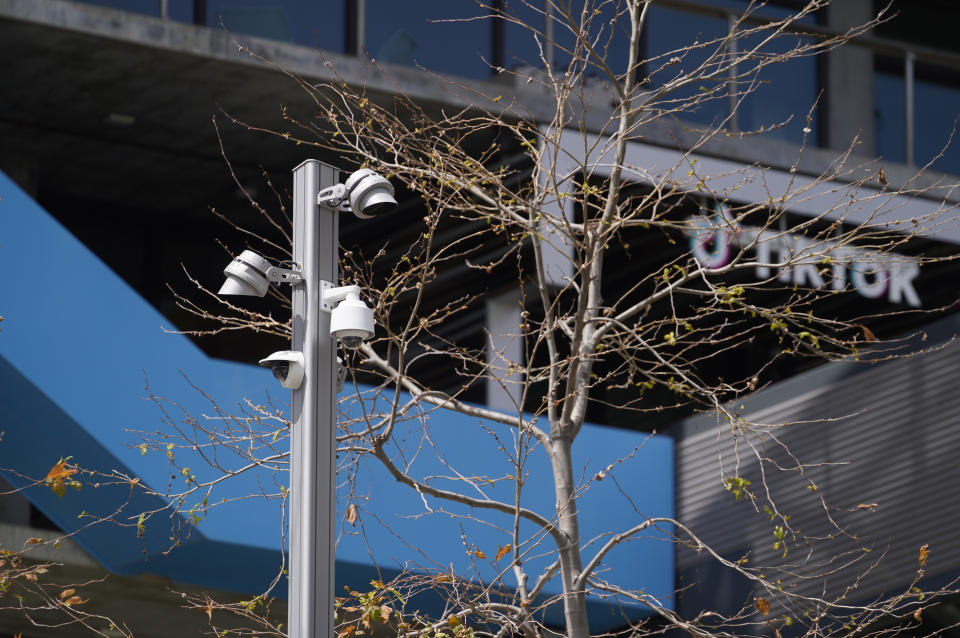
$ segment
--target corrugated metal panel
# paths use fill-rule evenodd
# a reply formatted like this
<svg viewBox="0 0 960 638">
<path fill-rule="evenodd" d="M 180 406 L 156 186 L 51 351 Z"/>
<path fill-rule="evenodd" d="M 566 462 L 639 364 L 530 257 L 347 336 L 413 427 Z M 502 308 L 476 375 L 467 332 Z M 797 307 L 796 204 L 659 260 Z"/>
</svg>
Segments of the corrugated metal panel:
<svg viewBox="0 0 960 638">
<path fill-rule="evenodd" d="M 767 570 L 768 577 L 776 573 L 788 591 L 830 599 L 839 598 L 863 576 L 857 588 L 846 595 L 847 600 L 862 600 L 881 592 L 904 591 L 917 571 L 919 547 L 929 545 L 928 576 L 960 570 L 960 508 L 956 507 L 960 488 L 960 393 L 955 389 L 960 377 L 960 344 L 946 341 L 942 348 L 915 357 L 871 365 L 848 363 L 827 365 L 763 391 L 745 401 L 741 412 L 747 421 L 769 424 L 753 433 L 732 435 L 730 426 L 705 415 L 681 423 L 676 452 L 677 516 L 720 553 L 735 557 L 750 552 L 749 565 L 781 565 L 785 572 Z M 772 550 L 774 522 L 761 509 L 764 477 L 779 511 L 788 516 L 790 525 L 807 535 L 834 539 L 790 545 L 786 560 Z M 757 501 L 737 501 L 723 486 L 724 478 L 736 475 L 748 479 Z M 707 560 L 706 555 L 681 548 L 676 557 L 681 573 Z M 960 331 L 960 319 L 952 318 L 938 325 L 938 332 Z M 801 575 L 821 573 L 854 561 L 825 579 L 804 579 Z M 807 465 L 806 471 L 775 469 L 795 467 L 797 460 Z M 856 508 L 858 504 L 879 504 L 874 510 Z M 882 555 L 883 559 L 864 577 L 864 572 Z M 757 453 L 768 461 L 761 464 L 756 459 Z"/>
</svg>

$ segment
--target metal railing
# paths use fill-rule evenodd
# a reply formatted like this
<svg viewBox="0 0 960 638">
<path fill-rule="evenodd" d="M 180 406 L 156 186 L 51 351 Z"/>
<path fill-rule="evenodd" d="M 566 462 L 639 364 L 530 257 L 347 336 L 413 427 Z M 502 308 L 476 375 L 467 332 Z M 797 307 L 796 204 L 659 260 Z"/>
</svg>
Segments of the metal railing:
<svg viewBox="0 0 960 638">
<path fill-rule="evenodd" d="M 911 166 L 915 164 L 916 125 L 915 121 L 916 63 L 921 63 L 960 71 L 960 55 L 920 45 L 902 42 L 865 33 L 852 36 L 849 41 L 850 45 L 866 49 L 875 54 L 897 57 L 903 60 L 904 78 L 904 127 L 905 163 Z M 727 22 L 730 35 L 740 21 L 753 25 L 771 24 L 780 20 L 753 14 L 745 17 L 739 12 L 731 9 L 707 5 L 688 0 L 657 0 L 658 5 L 672 9 L 723 19 Z M 784 32 L 800 36 L 823 39 L 845 36 L 846 32 L 814 24 L 793 24 L 785 28 Z M 736 53 L 735 39 L 731 38 L 732 53 Z"/>
<path fill-rule="evenodd" d="M 916 44 L 910 44 L 865 33 L 851 36 L 849 41 L 851 45 L 869 50 L 873 54 L 899 58 L 903 60 L 904 93 L 904 162 L 909 165 L 915 165 L 916 127 L 916 67 L 918 63 L 960 71 L 960 55 Z M 727 23 L 728 34 L 733 34 L 738 25 L 746 23 L 753 26 L 776 23 L 780 20 L 751 13 L 748 17 L 733 9 L 708 5 L 694 0 L 657 0 L 657 6 L 723 20 Z M 845 36 L 845 32 L 815 24 L 795 23 L 782 28 L 784 32 L 803 37 L 826 39 Z M 206 0 L 194 0 L 194 22 L 201 25 L 205 22 Z M 735 86 L 731 86 L 729 107 L 731 112 L 730 124 L 732 129 L 737 130 L 736 111 L 737 99 Z M 170 19 L 170 0 L 158 0 L 157 16 L 164 19 Z M 553 49 L 551 36 L 553 31 L 547 19 L 546 44 L 549 59 Z M 730 38 L 731 53 L 736 54 L 737 44 L 735 38 Z M 546 4 L 546 15 L 550 15 L 550 3 Z M 357 2 L 362 4 L 362 0 L 344 0 L 344 2 Z M 363 28 L 359 26 L 361 38 Z"/>
</svg>

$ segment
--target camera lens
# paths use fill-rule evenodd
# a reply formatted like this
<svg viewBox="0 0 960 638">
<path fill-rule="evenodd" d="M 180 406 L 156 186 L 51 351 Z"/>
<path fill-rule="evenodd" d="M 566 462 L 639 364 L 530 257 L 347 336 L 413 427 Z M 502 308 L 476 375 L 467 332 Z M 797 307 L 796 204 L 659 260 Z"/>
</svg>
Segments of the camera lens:
<svg viewBox="0 0 960 638">
<path fill-rule="evenodd" d="M 289 362 L 282 362 L 272 367 L 272 372 L 275 378 L 282 383 L 286 380 L 289 372 Z"/>
<path fill-rule="evenodd" d="M 359 336 L 346 336 L 340 338 L 340 341 L 343 346 L 348 349 L 356 349 L 360 347 L 363 341 L 363 338 Z"/>
</svg>

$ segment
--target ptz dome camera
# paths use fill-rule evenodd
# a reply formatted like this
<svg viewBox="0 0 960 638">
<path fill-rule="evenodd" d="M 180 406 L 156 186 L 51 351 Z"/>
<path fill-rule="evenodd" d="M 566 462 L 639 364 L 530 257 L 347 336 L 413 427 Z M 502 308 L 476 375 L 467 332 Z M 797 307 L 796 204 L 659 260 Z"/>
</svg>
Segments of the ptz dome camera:
<svg viewBox="0 0 960 638">
<path fill-rule="evenodd" d="M 337 338 L 343 346 L 349 349 L 359 348 L 363 341 L 370 338 L 374 335 L 374 319 L 373 312 L 359 297 L 360 290 L 357 285 L 329 288 L 323 290 L 323 309 L 331 313 L 330 330 L 331 336 Z"/>
</svg>

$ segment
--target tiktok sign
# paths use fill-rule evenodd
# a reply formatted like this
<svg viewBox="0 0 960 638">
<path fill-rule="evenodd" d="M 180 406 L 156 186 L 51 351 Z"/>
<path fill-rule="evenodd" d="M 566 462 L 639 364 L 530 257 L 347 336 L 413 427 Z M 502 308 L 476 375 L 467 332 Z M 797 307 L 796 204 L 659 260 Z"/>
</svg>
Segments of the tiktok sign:
<svg viewBox="0 0 960 638">
<path fill-rule="evenodd" d="M 891 303 L 920 307 L 921 301 L 912 283 L 920 271 L 919 265 L 913 258 L 893 253 L 879 255 L 849 246 L 840 246 L 827 240 L 814 240 L 782 231 L 738 225 L 725 205 L 719 204 L 713 217 L 690 217 L 688 233 L 692 255 L 704 267 L 714 269 L 726 266 L 740 250 L 746 249 L 754 251 L 756 265 L 755 276 L 762 281 L 775 275 L 779 281 L 803 287 L 824 288 L 840 291 L 851 288 L 865 298 L 876 299 L 886 298 Z"/>
</svg>

